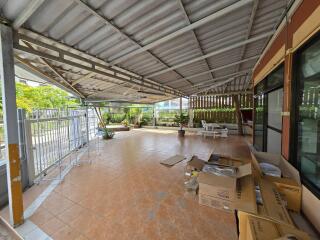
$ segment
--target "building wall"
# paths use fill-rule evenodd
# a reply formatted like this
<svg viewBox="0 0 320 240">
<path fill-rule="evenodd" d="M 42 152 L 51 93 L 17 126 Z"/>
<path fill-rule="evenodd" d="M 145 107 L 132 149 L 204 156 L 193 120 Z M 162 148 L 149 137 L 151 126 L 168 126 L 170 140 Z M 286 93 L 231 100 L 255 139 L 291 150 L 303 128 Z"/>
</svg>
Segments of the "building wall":
<svg viewBox="0 0 320 240">
<path fill-rule="evenodd" d="M 261 59 L 255 67 L 253 74 L 254 85 L 255 85 L 265 78 L 270 72 L 283 62 L 285 67 L 284 86 L 283 116 L 282 137 L 282 154 L 285 159 L 289 160 L 290 119 L 291 101 L 292 62 L 292 57 L 296 50 L 308 40 L 320 31 L 320 0 L 296 0 L 292 8 L 296 10 L 291 14 L 289 10 L 287 21 L 282 23 L 279 27 L 279 30 L 271 40 Z M 313 209 L 320 209 L 320 200 L 314 196 L 311 192 L 304 188 L 302 200 L 302 208 L 306 216 L 312 221 L 316 228 L 320 231 L 320 212 L 310 210 L 310 206 L 311 204 Z"/>
</svg>

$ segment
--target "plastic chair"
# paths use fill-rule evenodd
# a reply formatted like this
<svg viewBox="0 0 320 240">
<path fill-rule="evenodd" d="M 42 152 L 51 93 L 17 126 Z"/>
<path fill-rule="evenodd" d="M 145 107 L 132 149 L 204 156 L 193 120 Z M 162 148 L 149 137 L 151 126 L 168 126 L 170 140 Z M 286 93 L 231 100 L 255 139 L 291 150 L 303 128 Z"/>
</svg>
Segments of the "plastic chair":
<svg viewBox="0 0 320 240">
<path fill-rule="evenodd" d="M 220 133 L 220 137 L 226 137 L 224 138 L 228 137 L 228 129 L 226 128 L 224 129 L 222 129 Z"/>
</svg>

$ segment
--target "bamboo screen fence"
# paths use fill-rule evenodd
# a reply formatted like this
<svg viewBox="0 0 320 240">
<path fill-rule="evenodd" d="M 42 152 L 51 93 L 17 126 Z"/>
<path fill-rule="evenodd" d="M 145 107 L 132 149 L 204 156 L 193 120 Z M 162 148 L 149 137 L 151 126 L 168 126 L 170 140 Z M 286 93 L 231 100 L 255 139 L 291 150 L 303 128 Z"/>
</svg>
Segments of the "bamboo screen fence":
<svg viewBox="0 0 320 240">
<path fill-rule="evenodd" d="M 208 122 L 225 123 L 236 123 L 236 117 L 235 104 L 232 98 L 239 96 L 240 109 L 253 109 L 253 94 L 240 94 L 238 95 L 223 95 L 201 96 L 191 96 L 189 100 L 189 108 L 193 110 L 194 114 L 194 123 L 200 123 L 201 120 L 204 120 Z"/>
</svg>

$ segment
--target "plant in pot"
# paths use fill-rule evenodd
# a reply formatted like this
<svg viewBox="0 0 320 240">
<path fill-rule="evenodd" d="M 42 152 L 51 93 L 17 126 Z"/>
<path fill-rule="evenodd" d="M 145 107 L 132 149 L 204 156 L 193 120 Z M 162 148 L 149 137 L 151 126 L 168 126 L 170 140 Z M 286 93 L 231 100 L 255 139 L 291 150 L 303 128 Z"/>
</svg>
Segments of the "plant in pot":
<svg viewBox="0 0 320 240">
<path fill-rule="evenodd" d="M 189 120 L 189 119 L 188 115 L 186 115 L 182 113 L 175 115 L 174 122 L 181 127 L 180 128 L 178 131 L 178 135 L 181 137 L 184 137 L 185 133 L 185 130 L 183 130 L 183 127 L 186 126 Z"/>
<path fill-rule="evenodd" d="M 112 139 L 114 137 L 115 133 L 111 130 L 107 128 L 104 128 L 103 131 L 103 136 L 102 134 L 103 139 L 107 140 L 108 139 Z"/>
</svg>

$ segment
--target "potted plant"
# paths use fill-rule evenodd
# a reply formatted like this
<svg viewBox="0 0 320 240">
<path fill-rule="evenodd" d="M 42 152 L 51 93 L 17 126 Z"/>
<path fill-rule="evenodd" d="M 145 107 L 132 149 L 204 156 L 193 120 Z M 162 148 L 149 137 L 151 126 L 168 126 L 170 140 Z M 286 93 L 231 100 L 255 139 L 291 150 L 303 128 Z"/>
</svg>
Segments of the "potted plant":
<svg viewBox="0 0 320 240">
<path fill-rule="evenodd" d="M 112 139 L 114 137 L 115 133 L 111 130 L 107 128 L 104 128 L 103 131 L 103 136 L 102 134 L 103 139 L 107 140 L 108 139 Z"/>
<path fill-rule="evenodd" d="M 186 115 L 182 113 L 178 114 L 180 115 L 175 115 L 174 122 L 181 127 L 180 128 L 178 131 L 179 138 L 180 137 L 184 137 L 185 133 L 185 129 L 184 131 L 183 128 L 188 123 L 189 119 L 188 115 Z"/>
</svg>

